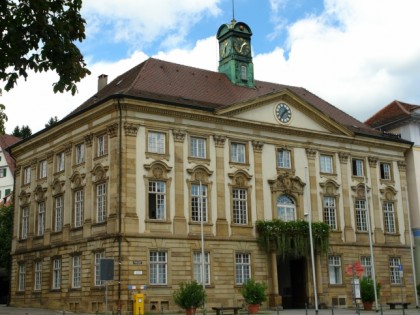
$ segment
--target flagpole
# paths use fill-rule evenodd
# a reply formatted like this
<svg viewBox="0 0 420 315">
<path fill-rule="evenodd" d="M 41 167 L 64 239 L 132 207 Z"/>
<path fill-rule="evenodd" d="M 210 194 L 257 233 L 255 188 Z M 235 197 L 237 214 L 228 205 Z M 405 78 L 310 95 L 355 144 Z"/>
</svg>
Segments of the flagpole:
<svg viewBox="0 0 420 315">
<path fill-rule="evenodd" d="M 378 312 L 378 300 L 376 282 L 376 278 L 375 267 L 373 251 L 372 236 L 371 230 L 370 215 L 368 203 L 367 186 L 367 178 L 366 176 L 364 181 L 365 181 L 364 185 L 365 191 L 365 207 L 367 216 L 367 220 L 369 239 L 370 252 L 372 267 L 372 275 L 374 283 L 374 288 L 375 302 L 376 312 Z"/>
<path fill-rule="evenodd" d="M 309 230 L 310 241 L 311 263 L 312 267 L 313 285 L 314 294 L 315 310 L 316 314 L 318 314 L 318 305 L 317 292 L 316 275 L 315 270 L 314 249 L 313 244 L 312 223 L 312 210 L 310 206 L 310 200 L 309 196 L 310 192 L 309 187 L 309 180 L 308 176 L 307 167 L 305 167 L 305 176 L 307 183 L 306 188 L 307 186 L 307 191 L 305 200 L 306 200 L 308 212 Z"/>
</svg>

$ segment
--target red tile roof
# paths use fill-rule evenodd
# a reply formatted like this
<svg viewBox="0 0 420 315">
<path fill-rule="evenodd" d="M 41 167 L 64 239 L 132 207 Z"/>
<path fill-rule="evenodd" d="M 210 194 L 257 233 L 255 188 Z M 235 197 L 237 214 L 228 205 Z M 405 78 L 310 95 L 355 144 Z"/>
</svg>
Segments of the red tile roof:
<svg viewBox="0 0 420 315">
<path fill-rule="evenodd" d="M 10 146 L 22 140 L 20 138 L 10 135 L 0 135 L 0 146 L 6 159 L 6 161 L 12 174 L 14 174 L 14 171 L 15 165 L 14 161 L 7 150 L 6 149 Z"/>
<path fill-rule="evenodd" d="M 279 92 L 286 89 L 292 92 L 340 124 L 357 133 L 374 136 L 383 136 L 382 133 L 361 122 L 303 88 L 255 80 L 255 88 L 242 87 L 232 84 L 225 74 L 182 65 L 156 59 L 150 58 L 117 77 L 97 93 L 72 112 L 68 117 L 99 104 L 105 100 L 120 95 L 127 97 L 152 100 L 174 106 L 180 106 L 212 111 L 235 104 L 256 99 L 261 96 Z"/>
<path fill-rule="evenodd" d="M 401 102 L 396 100 L 384 107 L 367 120 L 364 122 L 374 128 L 379 128 L 385 125 L 403 120 L 410 119 L 412 112 L 420 107 L 419 105 L 415 105 Z"/>
</svg>

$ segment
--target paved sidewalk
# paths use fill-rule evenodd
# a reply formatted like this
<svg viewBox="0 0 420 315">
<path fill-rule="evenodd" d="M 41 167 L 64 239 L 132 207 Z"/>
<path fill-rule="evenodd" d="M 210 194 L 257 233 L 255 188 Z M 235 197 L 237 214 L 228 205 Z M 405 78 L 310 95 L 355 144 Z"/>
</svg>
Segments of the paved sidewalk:
<svg viewBox="0 0 420 315">
<path fill-rule="evenodd" d="M 263 310 L 259 312 L 259 315 L 333 315 L 373 315 L 377 314 L 392 315 L 420 315 L 420 309 L 410 308 L 405 310 L 399 309 L 391 310 L 387 307 L 383 307 L 382 311 L 380 310 L 377 312 L 360 310 L 358 314 L 355 309 L 320 309 L 317 314 L 314 309 L 300 309 L 273 311 Z M 4 305 L 0 305 L 0 315 L 69 315 L 73 314 L 82 315 L 93 315 L 96 313 L 75 313 L 68 311 L 62 311 L 33 308 L 24 308 L 8 307 Z M 157 315 L 184 315 L 184 313 L 177 313 L 163 312 L 163 314 L 159 313 L 147 313 L 146 315 L 156 314 Z M 117 315 L 109 311 L 108 310 L 108 315 Z M 202 312 L 197 312 L 197 315 L 203 315 Z M 106 313 L 99 313 L 100 315 L 104 315 Z M 122 315 L 126 315 L 125 311 Z M 246 315 L 246 313 L 242 313 L 240 314 Z M 208 313 L 211 314 L 215 313 Z"/>
</svg>

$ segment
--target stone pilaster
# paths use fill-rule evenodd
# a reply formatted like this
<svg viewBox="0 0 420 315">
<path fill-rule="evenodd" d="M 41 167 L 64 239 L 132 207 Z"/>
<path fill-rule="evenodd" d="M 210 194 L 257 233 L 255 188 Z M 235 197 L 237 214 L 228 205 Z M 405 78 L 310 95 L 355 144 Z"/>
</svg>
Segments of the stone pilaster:
<svg viewBox="0 0 420 315">
<path fill-rule="evenodd" d="M 369 209 L 371 214 L 374 216 L 370 215 L 371 219 L 371 226 L 373 230 L 374 240 L 375 243 L 385 243 L 384 231 L 381 228 L 381 219 L 380 215 L 382 208 L 379 202 L 379 197 L 378 192 L 379 194 L 378 179 L 377 172 L 378 158 L 374 157 L 368 157 L 369 167 L 369 174 L 371 183 L 372 201 L 372 205 L 373 209 Z"/>
<path fill-rule="evenodd" d="M 254 162 L 255 184 L 256 210 L 256 220 L 264 220 L 264 211 L 263 184 L 262 161 L 262 157 L 263 143 L 258 141 L 254 141 L 252 142 L 254 153 Z"/>
<path fill-rule="evenodd" d="M 270 269 L 269 278 L 270 283 L 269 302 L 269 306 L 271 307 L 275 307 L 279 305 L 282 305 L 282 299 L 280 295 L 279 294 L 278 282 L 277 261 L 277 254 L 274 252 L 270 252 L 267 257 L 269 264 Z"/>
<path fill-rule="evenodd" d="M 352 214 L 350 204 L 349 176 L 348 170 L 348 166 L 349 154 L 345 153 L 339 153 L 341 177 L 343 199 L 343 205 L 344 227 L 344 234 L 345 242 L 355 242 L 355 235 L 354 231 L 352 227 L 352 222 L 351 218 Z"/>
<path fill-rule="evenodd" d="M 227 236 L 229 232 L 228 229 L 228 224 L 226 218 L 226 210 L 225 197 L 226 191 L 225 178 L 224 155 L 224 147 L 226 140 L 226 136 L 217 135 L 213 135 L 213 139 L 215 144 L 216 152 L 216 180 L 217 202 L 217 209 L 216 232 L 216 236 Z"/>
<path fill-rule="evenodd" d="M 406 162 L 404 161 L 397 161 L 399 173 L 401 188 L 401 194 L 402 204 L 404 223 L 403 221 L 404 227 L 404 240 L 405 244 L 409 244 L 410 235 L 408 234 L 412 232 L 409 230 L 408 217 L 409 213 L 407 207 L 408 200 L 407 189 L 407 181 L 406 166 Z"/>
<path fill-rule="evenodd" d="M 310 204 L 312 215 L 312 220 L 314 221 L 318 221 L 318 217 L 317 194 L 317 189 L 316 184 L 317 186 L 316 166 L 315 166 L 317 151 L 313 149 L 307 147 L 306 152 L 308 162 L 309 184 L 308 182 L 310 189 Z"/>
<path fill-rule="evenodd" d="M 174 169 L 175 185 L 175 213 L 173 225 L 173 230 L 174 234 L 183 235 L 187 234 L 187 224 L 186 219 L 184 213 L 184 182 L 185 184 L 184 175 L 184 149 L 183 149 L 185 137 L 185 131 L 181 130 L 172 130 L 174 141 L 174 155 L 175 165 Z"/>
</svg>

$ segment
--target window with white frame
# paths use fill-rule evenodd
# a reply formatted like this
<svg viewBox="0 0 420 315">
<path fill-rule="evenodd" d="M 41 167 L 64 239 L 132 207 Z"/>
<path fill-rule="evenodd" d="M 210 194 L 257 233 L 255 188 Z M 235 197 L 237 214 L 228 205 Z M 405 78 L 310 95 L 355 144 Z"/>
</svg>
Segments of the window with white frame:
<svg viewBox="0 0 420 315">
<path fill-rule="evenodd" d="M 96 151 L 97 157 L 101 157 L 102 156 L 107 155 L 107 135 L 105 134 L 101 134 L 103 135 L 97 136 L 97 141 L 96 146 L 97 144 L 97 149 Z"/>
<path fill-rule="evenodd" d="M 277 167 L 280 168 L 290 169 L 291 167 L 291 151 L 286 149 L 278 149 L 277 152 Z"/>
<path fill-rule="evenodd" d="M 248 194 L 247 189 L 238 188 L 234 188 L 233 190 L 232 188 L 233 210 L 233 223 L 238 224 L 247 224 L 248 222 L 248 207 L 247 196 Z"/>
<path fill-rule="evenodd" d="M 62 231 L 63 225 L 64 202 L 64 200 L 63 195 L 61 195 L 54 198 L 54 205 L 53 224 L 53 230 L 54 232 L 58 232 Z"/>
<path fill-rule="evenodd" d="M 207 252 L 204 253 L 204 261 L 203 263 L 202 256 L 203 256 L 201 252 L 195 252 L 193 253 L 194 275 L 194 280 L 198 283 L 202 284 L 203 282 L 203 276 L 202 278 L 203 272 L 203 264 L 204 266 L 204 275 L 205 279 L 204 280 L 205 285 L 210 285 L 210 254 Z"/>
<path fill-rule="evenodd" d="M 148 204 L 149 210 L 148 214 L 150 219 L 163 220 L 165 219 L 165 209 L 166 183 L 162 181 L 149 181 L 148 198 Z"/>
<path fill-rule="evenodd" d="M 368 231 L 367 220 L 367 216 L 366 201 L 364 200 L 356 200 L 355 202 L 356 216 L 356 229 L 359 231 Z"/>
<path fill-rule="evenodd" d="M 53 270 L 52 285 L 52 289 L 60 289 L 61 285 L 61 258 L 57 258 L 53 259 Z"/>
<path fill-rule="evenodd" d="M 331 155 L 327 155 L 321 154 L 320 157 L 320 171 L 323 173 L 327 173 L 332 174 L 333 172 L 333 158 Z"/>
<path fill-rule="evenodd" d="M 245 65 L 241 65 L 241 80 L 246 81 L 247 81 L 248 77 L 247 79 L 247 67 Z"/>
<path fill-rule="evenodd" d="M 380 178 L 384 180 L 391 180 L 391 164 L 389 163 L 385 163 L 381 162 L 380 165 Z"/>
<path fill-rule="evenodd" d="M 96 186 L 96 199 L 97 217 L 97 221 L 98 223 L 105 222 L 107 213 L 106 208 L 106 185 L 105 183 L 101 183 Z"/>
<path fill-rule="evenodd" d="M 153 285 L 163 285 L 167 284 L 167 252 L 165 251 L 150 251 L 150 284 Z"/>
<path fill-rule="evenodd" d="M 342 275 L 341 256 L 332 255 L 328 257 L 329 271 L 329 283 L 332 284 L 342 284 Z"/>
<path fill-rule="evenodd" d="M 364 270 L 364 272 L 363 277 L 368 278 L 372 278 L 372 268 L 371 257 L 369 256 L 361 256 L 360 262 L 361 260 L 361 265 L 363 266 Z"/>
<path fill-rule="evenodd" d="M 295 220 L 295 216 L 296 208 L 295 204 L 292 198 L 286 195 L 282 195 L 278 197 L 277 202 L 277 211 L 278 219 L 279 219 L 286 222 Z"/>
<path fill-rule="evenodd" d="M 18 267 L 19 272 L 18 279 L 18 292 L 19 290 L 21 292 L 25 290 L 26 276 L 26 267 L 24 263 L 20 263 Z"/>
<path fill-rule="evenodd" d="M 37 225 L 37 236 L 41 236 L 44 235 L 45 229 L 45 202 L 39 202 L 38 205 Z"/>
<path fill-rule="evenodd" d="M 84 143 L 80 143 L 75 146 L 75 165 L 80 164 L 85 162 L 85 145 Z"/>
<path fill-rule="evenodd" d="M 22 208 L 21 227 L 21 239 L 26 239 L 28 238 L 29 226 L 29 207 L 26 206 Z"/>
<path fill-rule="evenodd" d="M 47 177 L 47 162 L 46 160 L 42 160 L 41 162 L 40 160 L 39 167 L 39 178 L 42 179 Z"/>
<path fill-rule="evenodd" d="M 233 143 L 235 142 L 231 143 L 231 162 L 238 163 L 245 163 L 246 161 L 245 155 L 246 149 L 246 145 L 242 143 Z"/>
<path fill-rule="evenodd" d="M 390 275 L 390 283 L 393 284 L 402 284 L 402 281 L 399 270 L 400 270 L 401 261 L 399 257 L 391 257 L 389 261 Z"/>
<path fill-rule="evenodd" d="M 385 201 L 383 204 L 384 217 L 385 229 L 385 233 L 396 233 L 395 215 L 394 210 L 394 204 L 393 202 Z"/>
<path fill-rule="evenodd" d="M 63 152 L 56 154 L 56 166 L 57 166 L 56 170 L 57 172 L 61 172 L 64 171 L 65 167 L 65 153 Z"/>
<path fill-rule="evenodd" d="M 150 131 L 148 133 L 148 152 L 152 153 L 165 154 L 166 150 L 166 135 L 165 133 Z"/>
<path fill-rule="evenodd" d="M 36 261 L 34 267 L 34 289 L 35 291 L 39 291 L 41 290 L 42 278 L 42 262 L 40 261 Z"/>
<path fill-rule="evenodd" d="M 193 184 L 191 186 L 191 206 L 192 212 L 191 217 L 193 222 L 207 222 L 207 185 L 203 185 Z"/>
<path fill-rule="evenodd" d="M 31 167 L 29 166 L 27 167 L 25 167 L 23 173 L 23 184 L 26 185 L 30 183 L 31 181 Z"/>
<path fill-rule="evenodd" d="M 84 203 L 84 190 L 76 190 L 74 194 L 74 226 L 75 228 L 80 227 L 83 225 L 83 221 Z"/>
<path fill-rule="evenodd" d="M 206 140 L 205 138 L 191 137 L 190 140 L 190 155 L 191 157 L 205 159 L 206 157 Z"/>
<path fill-rule="evenodd" d="M 336 230 L 337 228 L 336 207 L 336 202 L 335 197 L 329 196 L 324 196 L 323 200 L 324 206 L 324 222 L 329 225 L 331 230 Z"/>
<path fill-rule="evenodd" d="M 236 253 L 235 256 L 235 281 L 237 285 L 240 285 L 244 283 L 251 278 L 251 265 L 250 254 L 248 253 Z"/>
<path fill-rule="evenodd" d="M 94 273 L 95 277 L 94 282 L 95 286 L 102 286 L 104 283 L 105 282 L 101 280 L 100 274 L 101 272 L 100 267 L 100 263 L 101 259 L 105 258 L 105 252 L 103 251 L 99 252 L 96 252 L 94 255 Z"/>
<path fill-rule="evenodd" d="M 72 257 L 72 288 L 80 288 L 81 286 L 81 256 L 79 255 Z"/>
<path fill-rule="evenodd" d="M 354 176 L 363 177 L 364 175 L 364 163 L 362 159 L 352 159 L 352 175 Z"/>
</svg>

